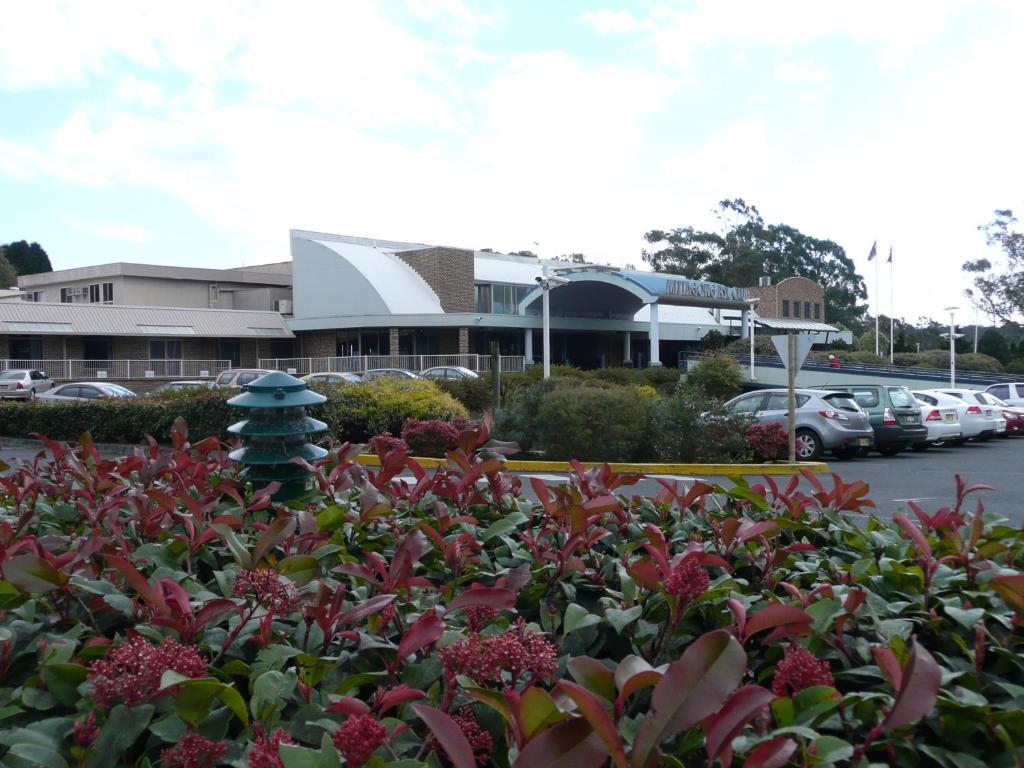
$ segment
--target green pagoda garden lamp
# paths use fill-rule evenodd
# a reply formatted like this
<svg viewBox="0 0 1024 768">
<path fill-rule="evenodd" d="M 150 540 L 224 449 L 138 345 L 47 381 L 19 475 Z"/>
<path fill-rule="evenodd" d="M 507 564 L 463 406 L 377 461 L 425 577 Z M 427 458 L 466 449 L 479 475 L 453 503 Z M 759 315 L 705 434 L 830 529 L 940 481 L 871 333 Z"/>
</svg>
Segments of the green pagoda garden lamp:
<svg viewBox="0 0 1024 768">
<path fill-rule="evenodd" d="M 229 458 L 244 466 L 240 476 L 260 487 L 274 481 L 282 482 L 281 489 L 273 496 L 277 502 L 299 497 L 308 488 L 309 472 L 290 461 L 295 457 L 311 462 L 327 456 L 327 451 L 309 442 L 309 436 L 327 431 L 327 424 L 308 415 L 307 407 L 325 402 L 326 397 L 310 390 L 305 382 L 282 372 L 270 372 L 246 385 L 243 392 L 227 401 L 228 406 L 248 409 L 248 417 L 228 427 L 228 432 L 241 438 L 245 445 L 229 453 Z"/>
</svg>

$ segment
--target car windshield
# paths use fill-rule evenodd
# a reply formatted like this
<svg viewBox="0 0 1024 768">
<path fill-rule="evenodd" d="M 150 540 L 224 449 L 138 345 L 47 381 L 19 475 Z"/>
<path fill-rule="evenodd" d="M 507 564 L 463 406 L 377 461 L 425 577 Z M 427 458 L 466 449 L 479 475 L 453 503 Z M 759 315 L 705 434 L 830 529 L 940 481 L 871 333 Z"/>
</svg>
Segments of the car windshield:
<svg viewBox="0 0 1024 768">
<path fill-rule="evenodd" d="M 860 412 L 861 410 L 854 399 L 844 392 L 840 394 L 827 395 L 822 398 L 836 409 L 853 412 Z"/>
<path fill-rule="evenodd" d="M 904 387 L 888 387 L 890 398 L 894 406 L 899 407 L 915 407 L 914 399 L 909 390 Z"/>
<path fill-rule="evenodd" d="M 22 379 L 25 375 L 25 371 L 18 371 L 15 370 L 11 371 L 6 371 L 0 374 L 0 380 Z"/>
<path fill-rule="evenodd" d="M 877 391 L 873 390 L 854 390 L 853 395 L 854 399 L 858 406 L 865 408 L 876 407 L 879 403 L 879 399 Z"/>
<path fill-rule="evenodd" d="M 132 396 L 135 394 L 127 389 L 118 385 L 112 384 L 108 384 L 101 387 L 101 388 L 104 393 L 116 396 Z"/>
</svg>

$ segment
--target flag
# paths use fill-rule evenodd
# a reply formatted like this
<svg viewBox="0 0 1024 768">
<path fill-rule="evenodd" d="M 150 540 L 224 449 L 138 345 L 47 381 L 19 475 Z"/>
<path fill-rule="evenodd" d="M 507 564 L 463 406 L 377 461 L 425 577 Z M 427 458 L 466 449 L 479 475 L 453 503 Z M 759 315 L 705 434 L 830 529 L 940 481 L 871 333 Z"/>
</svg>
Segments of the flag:
<svg viewBox="0 0 1024 768">
<path fill-rule="evenodd" d="M 877 253 L 877 241 L 875 241 L 872 246 L 872 247 L 868 256 L 868 261 L 872 260 L 876 257 Z"/>
<path fill-rule="evenodd" d="M 890 250 L 889 255 L 887 261 L 887 263 L 891 264 L 893 260 L 893 255 L 892 246 L 890 246 Z"/>
</svg>

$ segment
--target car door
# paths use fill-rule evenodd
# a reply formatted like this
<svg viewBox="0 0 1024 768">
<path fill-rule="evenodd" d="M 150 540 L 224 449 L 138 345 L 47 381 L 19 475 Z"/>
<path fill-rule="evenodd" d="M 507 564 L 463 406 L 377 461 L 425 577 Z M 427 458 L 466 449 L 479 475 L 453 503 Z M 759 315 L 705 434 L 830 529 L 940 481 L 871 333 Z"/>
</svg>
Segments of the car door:
<svg viewBox="0 0 1024 768">
<path fill-rule="evenodd" d="M 75 400 L 79 398 L 81 387 L 77 385 L 68 385 L 59 389 L 55 394 L 56 397 L 62 400 Z"/>
<path fill-rule="evenodd" d="M 753 421 L 757 420 L 758 414 L 764 399 L 764 393 L 751 393 L 751 394 L 737 398 L 729 403 L 726 408 L 730 415 L 745 417 Z"/>
<path fill-rule="evenodd" d="M 757 416 L 758 423 L 778 423 L 788 430 L 788 420 L 789 408 L 787 392 L 771 392 L 767 396 Z M 809 396 L 804 394 L 795 394 L 795 403 L 798 427 L 801 422 L 799 410 L 809 400 Z"/>
<path fill-rule="evenodd" d="M 79 388 L 79 398 L 87 400 L 96 400 L 104 398 L 104 393 L 97 387 L 89 385 L 84 385 Z"/>
</svg>

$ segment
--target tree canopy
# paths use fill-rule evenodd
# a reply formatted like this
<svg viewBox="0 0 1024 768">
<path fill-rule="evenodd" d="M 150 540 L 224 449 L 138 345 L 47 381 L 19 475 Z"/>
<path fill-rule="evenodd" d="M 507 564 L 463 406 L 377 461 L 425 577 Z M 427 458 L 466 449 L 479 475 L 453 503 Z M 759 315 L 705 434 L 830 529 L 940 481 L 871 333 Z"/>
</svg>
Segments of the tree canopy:
<svg viewBox="0 0 1024 768">
<path fill-rule="evenodd" d="M 7 260 L 14 268 L 19 276 L 53 271 L 53 267 L 45 250 L 36 242 L 29 243 L 23 240 L 0 246 Z"/>
<path fill-rule="evenodd" d="M 668 230 L 653 230 L 646 233 L 645 240 L 659 249 L 643 252 L 643 257 L 655 270 L 740 287 L 756 285 L 759 277 L 767 275 L 775 282 L 794 276 L 802 276 L 816 281 L 824 287 L 827 320 L 855 325 L 866 311 L 866 306 L 858 302 L 867 298 L 866 287 L 853 262 L 837 243 L 808 235 L 789 225 L 766 223 L 756 207 L 740 199 L 720 201 L 716 214 L 720 223 L 716 231 L 700 231 L 691 226 Z"/>
<path fill-rule="evenodd" d="M 5 256 L 2 248 L 0 248 L 0 289 L 4 289 L 16 286 L 18 274 L 14 267 Z"/>
<path fill-rule="evenodd" d="M 1005 264 L 997 265 L 987 258 L 983 258 L 965 262 L 963 268 L 967 273 L 975 275 L 972 288 L 968 288 L 965 293 L 979 309 L 1006 322 L 1017 316 L 1024 315 L 1024 233 L 1014 229 L 1018 221 L 1010 209 L 995 210 L 995 216 L 992 221 L 979 227 L 986 239 L 987 245 L 1001 249 Z"/>
</svg>

